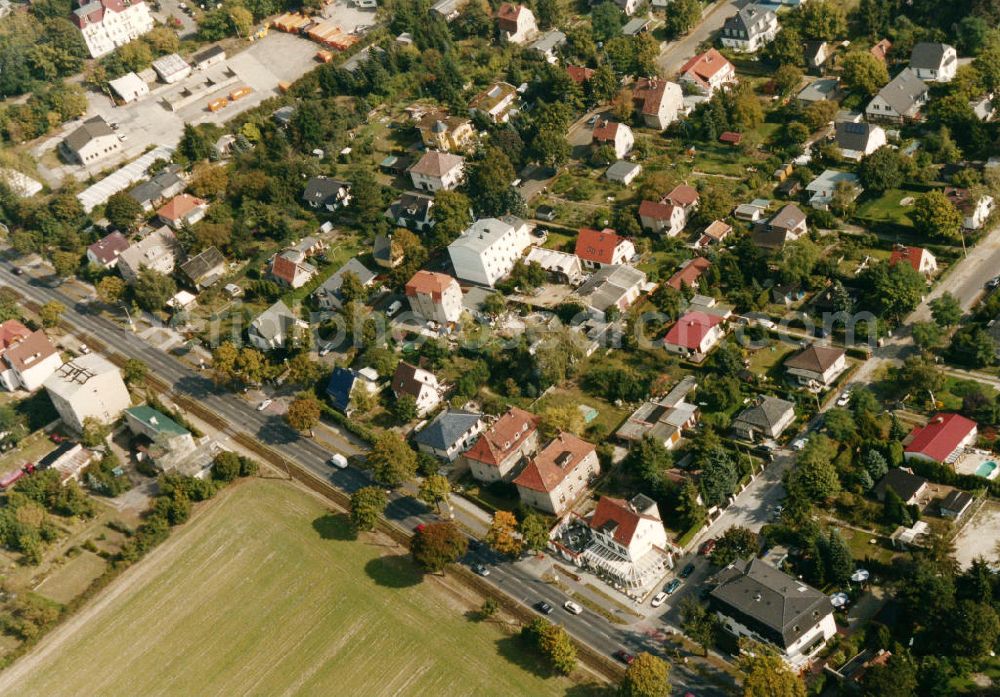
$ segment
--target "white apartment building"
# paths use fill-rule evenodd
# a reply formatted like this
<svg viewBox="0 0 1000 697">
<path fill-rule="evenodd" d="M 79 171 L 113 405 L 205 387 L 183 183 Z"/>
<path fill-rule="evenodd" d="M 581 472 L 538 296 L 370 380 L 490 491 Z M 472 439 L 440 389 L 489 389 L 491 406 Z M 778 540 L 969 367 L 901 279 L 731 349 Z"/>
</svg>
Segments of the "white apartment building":
<svg viewBox="0 0 1000 697">
<path fill-rule="evenodd" d="M 118 258 L 117 267 L 123 278 L 130 284 L 135 282 L 142 269 L 146 268 L 162 274 L 172 274 L 181 251 L 180 246 L 173 232 L 165 226 L 151 233 L 140 241 L 121 252 Z"/>
<path fill-rule="evenodd" d="M 107 54 L 148 32 L 154 27 L 154 20 L 143 0 L 91 0 L 85 2 L 81 1 L 78 7 L 73 10 L 71 17 L 73 22 L 81 31 L 85 43 L 92 57 L 97 58 Z"/>
<path fill-rule="evenodd" d="M 464 310 L 461 289 L 457 281 L 447 274 L 420 270 L 406 283 L 405 292 L 412 311 L 423 319 L 444 325 L 456 323 Z"/>
<path fill-rule="evenodd" d="M 504 219 L 488 218 L 475 221 L 460 237 L 449 245 L 448 250 L 457 277 L 475 284 L 492 287 L 509 273 L 531 243 L 530 227 L 524 220 L 506 215 Z"/>
<path fill-rule="evenodd" d="M 69 360 L 44 381 L 44 386 L 54 406 L 65 424 L 77 432 L 82 432 L 85 419 L 93 418 L 104 424 L 112 423 L 120 417 L 124 409 L 131 407 L 131 399 L 119 370 L 107 359 L 97 354 L 92 353 Z"/>
</svg>

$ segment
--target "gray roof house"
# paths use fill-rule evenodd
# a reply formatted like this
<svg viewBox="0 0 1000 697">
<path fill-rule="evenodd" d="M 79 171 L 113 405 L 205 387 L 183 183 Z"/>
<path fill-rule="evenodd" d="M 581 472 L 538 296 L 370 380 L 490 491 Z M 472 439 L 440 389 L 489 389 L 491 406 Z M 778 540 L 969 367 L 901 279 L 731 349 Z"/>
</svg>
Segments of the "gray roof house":
<svg viewBox="0 0 1000 697">
<path fill-rule="evenodd" d="M 69 161 L 82 165 L 86 165 L 120 151 L 121 144 L 117 136 L 102 116 L 97 115 L 86 120 L 80 126 L 69 134 L 59 145 L 60 151 Z"/>
<path fill-rule="evenodd" d="M 880 126 L 866 122 L 841 121 L 836 123 L 836 142 L 844 158 L 859 161 L 864 157 L 872 153 L 887 142 L 885 130 Z"/>
<path fill-rule="evenodd" d="M 745 636 L 771 644 L 795 667 L 803 667 L 837 631 L 833 613 L 834 609 L 827 595 L 788 575 L 759 558 L 735 562 L 718 573 L 715 578 L 717 584 L 710 594 L 710 607 L 716 612 L 727 631 L 738 636 Z"/>
<path fill-rule="evenodd" d="M 262 351 L 267 351 L 284 347 L 291 334 L 297 329 L 302 330 L 308 330 L 308 324 L 298 319 L 285 303 L 278 301 L 253 320 L 248 331 L 248 336 L 251 344 Z"/>
<path fill-rule="evenodd" d="M 422 194 L 412 193 L 403 193 L 394 201 L 390 205 L 385 212 L 385 216 L 394 226 L 403 227 L 419 232 L 432 228 L 434 223 L 431 214 L 434 202 L 433 197 Z"/>
<path fill-rule="evenodd" d="M 787 244 L 798 240 L 808 232 L 806 214 L 796 204 L 787 204 L 767 222 L 760 222 L 755 225 L 752 234 L 753 243 L 762 249 L 773 250 L 780 250 Z"/>
<path fill-rule="evenodd" d="M 303 201 L 313 208 L 322 208 L 332 212 L 350 203 L 350 183 L 324 176 L 315 176 L 308 180 L 302 197 Z"/>
<path fill-rule="evenodd" d="M 954 78 L 958 65 L 958 59 L 956 49 L 950 45 L 934 42 L 919 42 L 913 46 L 909 63 L 909 68 L 913 70 L 919 78 L 930 81 L 947 82 Z"/>
<path fill-rule="evenodd" d="M 166 167 L 147 181 L 139 184 L 128 192 L 129 197 L 139 203 L 146 212 L 152 211 L 160 202 L 182 193 L 185 187 L 185 181 L 178 175 L 181 170 L 179 165 L 172 164 Z"/>
<path fill-rule="evenodd" d="M 796 99 L 801 106 L 805 106 L 812 103 L 827 100 L 838 100 L 841 92 L 839 78 L 833 77 L 816 79 L 805 87 L 796 95 Z"/>
<path fill-rule="evenodd" d="M 919 78 L 914 70 L 906 68 L 881 89 L 877 95 L 870 101 L 865 110 L 867 119 L 889 121 L 898 123 L 907 120 L 917 120 L 920 116 L 920 111 L 927 101 L 929 88 L 924 81 Z"/>
<path fill-rule="evenodd" d="M 776 438 L 795 420 L 794 404 L 788 401 L 769 396 L 763 396 L 737 416 L 732 425 L 735 432 L 740 436 L 753 442 L 757 437 L 770 438 Z"/>
<path fill-rule="evenodd" d="M 361 283 L 363 287 L 370 287 L 374 282 L 377 274 L 366 267 L 356 258 L 352 258 L 333 274 L 314 292 L 313 296 L 321 310 L 336 310 L 341 308 L 342 302 L 340 291 L 346 273 L 353 273 Z"/>
<path fill-rule="evenodd" d="M 765 6 L 751 3 L 746 5 L 734 15 L 726 19 L 721 30 L 721 41 L 723 46 L 741 52 L 755 52 L 773 40 L 778 32 L 780 27 L 776 13 Z"/>
<path fill-rule="evenodd" d="M 623 160 L 618 160 L 606 170 L 605 177 L 610 181 L 617 182 L 627 186 L 641 173 L 642 168 L 640 164 Z"/>
<path fill-rule="evenodd" d="M 556 63 L 558 59 L 558 50 L 567 43 L 567 36 L 556 28 L 545 33 L 535 41 L 529 45 L 529 48 L 542 54 L 548 63 Z"/>
<path fill-rule="evenodd" d="M 637 300 L 646 281 L 646 275 L 642 271 L 626 265 L 606 265 L 591 275 L 589 279 L 576 290 L 576 295 L 588 308 L 595 319 L 603 320 L 610 308 L 615 307 L 623 313 Z"/>
<path fill-rule="evenodd" d="M 204 250 L 181 265 L 181 270 L 184 275 L 195 288 L 199 290 L 209 287 L 219 280 L 226 272 L 226 259 L 217 247 L 213 246 Z"/>
<path fill-rule="evenodd" d="M 421 451 L 451 462 L 472 445 L 485 428 L 486 424 L 482 414 L 460 409 L 450 409 L 441 413 L 414 436 L 413 440 Z"/>
</svg>

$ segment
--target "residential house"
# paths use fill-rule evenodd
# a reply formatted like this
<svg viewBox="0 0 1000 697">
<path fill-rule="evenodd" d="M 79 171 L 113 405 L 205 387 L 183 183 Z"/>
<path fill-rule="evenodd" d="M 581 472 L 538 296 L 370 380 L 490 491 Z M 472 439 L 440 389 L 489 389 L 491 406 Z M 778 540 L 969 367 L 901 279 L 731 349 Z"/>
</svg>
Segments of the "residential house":
<svg viewBox="0 0 1000 697">
<path fill-rule="evenodd" d="M 121 142 L 113 130 L 102 117 L 98 115 L 85 120 L 81 125 L 62 140 L 59 146 L 61 152 L 68 161 L 81 165 L 88 165 L 121 151 Z"/>
<path fill-rule="evenodd" d="M 873 120 L 881 120 L 900 123 L 919 119 L 921 110 L 928 100 L 929 89 L 925 82 L 918 77 L 915 71 L 907 67 L 880 90 L 876 96 L 870 101 L 865 110 L 866 118 Z"/>
<path fill-rule="evenodd" d="M 130 284 L 134 283 L 138 277 L 141 270 L 145 268 L 166 275 L 172 274 L 181 253 L 181 248 L 172 230 L 164 226 L 155 230 L 138 242 L 130 246 L 119 254 L 117 268 L 124 279 Z"/>
<path fill-rule="evenodd" d="M 614 149 L 615 156 L 620 159 L 626 156 L 631 150 L 634 145 L 634 136 L 630 127 L 625 124 L 610 121 L 605 119 L 597 122 L 594 127 L 592 135 L 594 144 L 598 146 L 609 145 Z"/>
<path fill-rule="evenodd" d="M 442 17 L 449 23 L 458 17 L 467 3 L 465 0 L 438 0 L 431 6 L 430 11 Z"/>
<path fill-rule="evenodd" d="M 63 361 L 43 330 L 30 331 L 16 319 L 10 319 L 0 324 L 0 384 L 9 391 L 20 390 L 35 392 L 61 365 Z"/>
<path fill-rule="evenodd" d="M 632 37 L 647 33 L 653 28 L 654 24 L 653 18 L 648 16 L 644 17 L 635 17 L 626 22 L 621 31 L 624 36 Z"/>
<path fill-rule="evenodd" d="M 209 435 L 196 440 L 188 430 L 166 415 L 148 406 L 138 406 L 125 411 L 126 422 L 130 430 L 143 441 L 148 441 L 138 447 L 140 452 L 148 456 L 153 465 L 161 472 L 176 473 L 197 478 L 204 478 L 208 476 L 214 463 L 215 458 L 222 449 Z"/>
<path fill-rule="evenodd" d="M 123 410 L 131 406 L 131 398 L 118 369 L 107 359 L 97 353 L 90 353 L 72 359 L 61 366 L 45 380 L 43 384 L 56 410 L 63 421 L 69 428 L 82 433 L 85 420 L 91 417 L 104 424 L 110 424 L 119 418 Z"/>
<path fill-rule="evenodd" d="M 509 273 L 531 244 L 530 226 L 524 221 L 512 216 L 506 216 L 502 219 L 488 218 L 477 220 L 449 245 L 448 251 L 456 276 L 460 279 L 485 286 L 492 287 Z"/>
<path fill-rule="evenodd" d="M 721 340 L 725 334 L 723 318 L 702 312 L 686 312 L 668 331 L 663 340 L 664 348 L 669 352 L 688 357 L 695 355 L 704 355 L 713 349 Z"/>
<path fill-rule="evenodd" d="M 109 87 L 117 94 L 124 104 L 127 104 L 136 101 L 149 94 L 150 92 L 148 83 L 133 72 L 129 72 L 119 78 L 108 81 Z"/>
<path fill-rule="evenodd" d="M 88 246 L 86 254 L 89 263 L 105 269 L 111 269 L 116 267 L 119 255 L 130 246 L 126 237 L 121 232 L 115 231 Z"/>
<path fill-rule="evenodd" d="M 888 62 L 887 56 L 892 47 L 892 42 L 887 39 L 881 39 L 869 50 L 870 54 L 884 64 Z"/>
<path fill-rule="evenodd" d="M 307 182 L 301 200 L 314 209 L 323 209 L 329 212 L 333 212 L 349 204 L 351 199 L 349 183 L 344 181 L 324 176 L 312 176 Z"/>
<path fill-rule="evenodd" d="M 957 413 L 943 413 L 935 416 L 925 426 L 913 428 L 904 449 L 905 460 L 915 459 L 949 464 L 955 462 L 964 451 L 975 444 L 978 434 L 977 423 Z"/>
<path fill-rule="evenodd" d="M 341 309 L 344 301 L 341 290 L 346 274 L 353 274 L 364 289 L 371 288 L 375 283 L 377 274 L 366 267 L 356 258 L 351 258 L 335 272 L 312 294 L 320 310 L 329 311 Z"/>
<path fill-rule="evenodd" d="M 885 130 L 877 125 L 866 122 L 859 122 L 841 121 L 836 123 L 836 142 L 844 158 L 853 161 L 859 161 L 864 157 L 871 154 L 887 143 Z"/>
<path fill-rule="evenodd" d="M 766 438 L 777 438 L 795 419 L 794 404 L 788 401 L 769 396 L 757 398 L 756 402 L 741 412 L 733 422 L 732 426 L 737 435 L 747 440 L 754 441 L 759 437 Z"/>
<path fill-rule="evenodd" d="M 188 194 L 181 194 L 174 197 L 157 211 L 157 217 L 160 222 L 168 226 L 175 231 L 195 224 L 204 218 L 209 206 L 207 201 Z"/>
<path fill-rule="evenodd" d="M 534 15 L 529 8 L 523 5 L 505 2 L 500 5 L 496 15 L 497 24 L 499 35 L 502 41 L 507 43 L 524 44 L 538 33 L 538 29 Z"/>
<path fill-rule="evenodd" d="M 186 183 L 180 175 L 180 167 L 176 165 L 169 165 L 148 180 L 136 186 L 128 192 L 129 197 L 141 205 L 144 212 L 149 212 L 164 201 L 183 192 Z"/>
<path fill-rule="evenodd" d="M 621 265 L 629 263 L 636 253 L 634 244 L 628 239 L 617 234 L 614 230 L 607 228 L 599 231 L 592 228 L 581 228 L 578 233 L 575 249 L 575 255 L 580 258 L 584 267 L 590 269 L 613 265 Z"/>
<path fill-rule="evenodd" d="M 325 391 L 333 407 L 348 416 L 353 413 L 355 401 L 362 395 L 375 395 L 379 390 L 377 372 L 370 368 L 355 370 L 338 366 L 334 368 L 327 383 Z"/>
<path fill-rule="evenodd" d="M 552 29 L 541 36 L 530 45 L 530 49 L 539 53 L 543 56 L 548 63 L 553 64 L 558 63 L 559 53 L 559 49 L 566 45 L 567 41 L 567 37 L 563 32 L 556 29 Z"/>
<path fill-rule="evenodd" d="M 889 265 L 892 266 L 898 263 L 902 262 L 910 264 L 917 272 L 927 276 L 934 274 L 938 268 L 936 259 L 932 253 L 923 248 L 898 245 L 894 248 L 889 260 Z"/>
<path fill-rule="evenodd" d="M 413 439 L 419 450 L 452 463 L 468 449 L 485 428 L 485 421 L 482 414 L 460 409 L 449 409 L 440 413 L 426 426 L 414 435 Z"/>
<path fill-rule="evenodd" d="M 667 285 L 677 290 L 681 290 L 685 287 L 693 289 L 698 289 L 699 285 L 699 280 L 706 270 L 711 267 L 711 263 L 708 259 L 698 256 L 684 262 L 679 270 L 668 279 Z"/>
<path fill-rule="evenodd" d="M 628 186 L 641 174 L 642 166 L 636 162 L 631 162 L 624 160 L 618 160 L 607 168 L 604 176 L 609 181 L 622 184 L 624 186 Z"/>
<path fill-rule="evenodd" d="M 0 167 L 0 182 L 4 183 L 10 190 L 13 194 L 22 198 L 30 198 L 44 190 L 42 183 L 18 170 L 11 168 Z"/>
<path fill-rule="evenodd" d="M 572 80 L 581 86 L 591 79 L 596 71 L 594 69 L 586 67 L 570 65 L 566 67 L 566 71 L 570 78 Z"/>
<path fill-rule="evenodd" d="M 285 348 L 290 340 L 294 340 L 296 332 L 308 332 L 309 324 L 297 318 L 290 308 L 283 302 L 279 300 L 253 320 L 248 331 L 248 337 L 251 344 L 255 347 L 263 351 Z"/>
<path fill-rule="evenodd" d="M 428 151 L 408 170 L 414 187 L 419 190 L 435 192 L 441 190 L 450 190 L 455 188 L 463 181 L 465 161 L 463 157 L 450 153 L 435 151 Z"/>
<path fill-rule="evenodd" d="M 638 212 L 643 229 L 656 233 L 664 234 L 668 237 L 674 237 L 682 232 L 687 222 L 687 216 L 683 207 L 671 203 L 642 200 Z"/>
<path fill-rule="evenodd" d="M 646 283 L 646 273 L 627 265 L 609 265 L 603 266 L 588 278 L 575 292 L 575 296 L 584 304 L 595 319 L 607 322 L 610 310 L 615 309 L 619 314 L 628 310 L 640 296 Z"/>
<path fill-rule="evenodd" d="M 283 284 L 294 289 L 304 286 L 315 276 L 317 269 L 307 260 L 325 250 L 326 244 L 319 238 L 308 236 L 294 245 L 284 250 L 272 257 L 270 272 L 271 277 Z"/>
<path fill-rule="evenodd" d="M 690 217 L 697 209 L 700 201 L 700 196 L 698 192 L 695 188 L 685 184 L 681 184 L 674 187 L 669 193 L 664 196 L 663 201 L 681 207 L 684 211 L 686 215 Z"/>
<path fill-rule="evenodd" d="M 404 262 L 405 255 L 402 246 L 392 240 L 392 234 L 387 234 L 379 233 L 374 239 L 372 252 L 373 258 L 378 266 L 388 269 L 392 269 L 397 267 Z"/>
<path fill-rule="evenodd" d="M 639 494 L 628 500 L 602 496 L 588 523 L 591 533 L 591 543 L 584 552 L 584 558 L 588 566 L 599 569 L 610 577 L 616 585 L 627 588 L 642 588 L 672 565 L 671 547 L 656 502 L 644 495 Z"/>
<path fill-rule="evenodd" d="M 815 79 L 796 94 L 796 100 L 799 106 L 805 107 L 813 103 L 824 101 L 835 101 L 839 99 L 841 94 L 840 81 L 837 77 Z"/>
<path fill-rule="evenodd" d="M 913 47 L 908 67 L 915 72 L 917 77 L 925 81 L 936 82 L 949 82 L 955 77 L 958 65 L 958 56 L 955 48 L 947 44 L 932 42 L 918 42 Z"/>
<path fill-rule="evenodd" d="M 804 57 L 808 68 L 816 70 L 822 67 L 826 62 L 832 53 L 831 45 L 825 41 L 805 41 L 803 44 Z"/>
<path fill-rule="evenodd" d="M 793 356 L 786 359 L 783 364 L 790 376 L 796 378 L 799 384 L 811 387 L 828 387 L 847 369 L 846 352 L 842 349 L 827 346 L 811 345 Z"/>
<path fill-rule="evenodd" d="M 434 223 L 431 213 L 434 203 L 433 197 L 422 194 L 410 193 L 403 193 L 394 201 L 390 205 L 385 212 L 385 217 L 396 227 L 402 227 L 419 232 L 431 229 Z"/>
<path fill-rule="evenodd" d="M 61 484 L 65 484 L 69 479 L 79 483 L 83 472 L 96 456 L 95 451 L 83 447 L 81 443 L 68 441 L 60 444 L 55 449 L 38 459 L 35 465 L 36 471 L 45 470 L 52 470 L 57 472 Z"/>
<path fill-rule="evenodd" d="M 189 76 L 193 68 L 176 53 L 172 53 L 160 57 L 153 60 L 151 66 L 155 72 L 164 83 L 171 84 L 178 82 Z"/>
<path fill-rule="evenodd" d="M 748 4 L 741 9 L 734 15 L 725 20 L 721 33 L 721 41 L 723 46 L 739 52 L 754 53 L 772 41 L 780 29 L 777 16 L 774 11 L 762 5 Z"/>
<path fill-rule="evenodd" d="M 468 450 L 462 456 L 475 479 L 482 482 L 509 481 L 518 473 L 522 460 L 534 453 L 538 446 L 538 417 L 528 412 L 512 406 L 507 412 L 489 426 Z"/>
<path fill-rule="evenodd" d="M 582 281 L 584 275 L 580 258 L 574 254 L 536 246 L 532 246 L 526 258 L 526 263 L 530 264 L 535 263 L 545 270 L 556 283 L 576 285 Z"/>
<path fill-rule="evenodd" d="M 863 191 L 858 176 L 852 173 L 828 169 L 804 187 L 811 195 L 809 202 L 812 207 L 821 210 L 827 210 L 837 193 L 842 190 L 847 192 L 849 201 L 855 200 Z"/>
<path fill-rule="evenodd" d="M 211 246 L 183 263 L 180 268 L 183 275 L 194 288 L 200 291 L 213 285 L 224 276 L 227 270 L 227 265 L 225 257 L 217 247 Z"/>
<path fill-rule="evenodd" d="M 560 516 L 588 491 L 590 482 L 601 472 L 595 446 L 569 433 L 560 433 L 534 457 L 513 481 L 522 502 L 552 515 Z"/>
<path fill-rule="evenodd" d="M 940 516 L 947 519 L 956 520 L 961 518 L 970 508 L 974 502 L 974 497 L 967 492 L 957 489 L 953 489 L 950 493 L 943 498 L 939 503 L 939 512 Z"/>
<path fill-rule="evenodd" d="M 417 128 L 420 133 L 424 146 L 430 150 L 444 152 L 455 150 L 461 151 L 470 147 L 475 141 L 477 134 L 469 118 L 448 115 L 447 112 L 437 111 L 428 114 L 417 123 Z"/>
<path fill-rule="evenodd" d="M 397 367 L 391 382 L 391 388 L 397 400 L 407 395 L 414 399 L 418 416 L 423 416 L 434 410 L 441 402 L 443 390 L 436 377 L 432 372 L 402 361 Z"/>
<path fill-rule="evenodd" d="M 796 204 L 786 204 L 779 212 L 768 221 L 759 223 L 753 229 L 752 240 L 758 247 L 769 250 L 780 250 L 787 244 L 798 240 L 808 232 L 806 215 Z"/>
<path fill-rule="evenodd" d="M 689 375 L 683 379 L 663 398 L 647 401 L 634 411 L 615 433 L 618 438 L 630 444 L 639 442 L 648 436 L 662 443 L 665 448 L 672 449 L 681 441 L 683 430 L 690 430 L 696 426 L 700 414 L 697 406 L 686 401 L 697 385 L 697 378 Z"/>
<path fill-rule="evenodd" d="M 556 210 L 554 207 L 544 204 L 543 204 L 536 207 L 535 212 L 535 217 L 536 219 L 548 222 L 553 222 L 556 218 Z"/>
<path fill-rule="evenodd" d="M 626 16 L 632 16 L 638 8 L 640 4 L 640 0 L 614 0 L 615 4 L 619 7 Z"/>
<path fill-rule="evenodd" d="M 974 195 L 968 189 L 949 186 L 944 189 L 944 194 L 963 215 L 963 227 L 967 230 L 977 230 L 981 228 L 994 210 L 994 198 L 987 194 Z"/>
<path fill-rule="evenodd" d="M 677 83 L 655 78 L 639 77 L 632 87 L 632 97 L 635 110 L 641 115 L 646 126 L 660 130 L 666 129 L 683 111 L 684 107 L 682 89 Z"/>
<path fill-rule="evenodd" d="M 506 123 L 516 104 L 518 93 L 514 86 L 504 82 L 497 82 L 477 95 L 470 103 L 469 108 L 471 114 L 480 113 L 494 123 Z"/>
<path fill-rule="evenodd" d="M 143 35 L 154 28 L 154 20 L 147 5 L 141 0 L 133 2 L 126 0 L 78 0 L 78 4 L 72 11 L 70 19 L 81 32 L 85 44 L 92 58 L 98 58 L 105 55 Z"/>
<path fill-rule="evenodd" d="M 747 222 L 756 222 L 760 221 L 770 205 L 770 201 L 763 199 L 755 199 L 751 202 L 738 205 L 734 210 L 733 215 L 739 220 Z"/>
<path fill-rule="evenodd" d="M 924 495 L 928 490 L 929 480 L 914 474 L 909 468 L 891 467 L 880 481 L 876 483 L 872 490 L 877 500 L 881 502 L 885 500 L 888 490 L 892 489 L 906 505 L 918 505 Z"/>
<path fill-rule="evenodd" d="M 738 560 L 724 569 L 715 577 L 716 585 L 709 595 L 710 607 L 716 614 L 722 627 L 737 637 L 745 637 L 771 645 L 777 650 L 784 660 L 796 668 L 803 668 L 837 632 L 837 626 L 833 616 L 834 608 L 828 596 L 757 558 Z"/>
<path fill-rule="evenodd" d="M 446 274 L 422 270 L 418 270 L 405 285 L 405 293 L 413 313 L 425 320 L 435 322 L 442 326 L 456 324 L 464 311 L 461 289 L 456 279 Z"/>
<path fill-rule="evenodd" d="M 720 220 L 715 220 L 707 226 L 699 239 L 695 244 L 696 248 L 701 249 L 716 244 L 721 244 L 728 236 L 732 231 L 732 226 Z"/>
<path fill-rule="evenodd" d="M 978 120 L 985 122 L 992 121 L 996 113 L 996 108 L 994 104 L 994 97 L 993 93 L 989 93 L 984 96 L 970 100 L 969 105 Z"/>
</svg>

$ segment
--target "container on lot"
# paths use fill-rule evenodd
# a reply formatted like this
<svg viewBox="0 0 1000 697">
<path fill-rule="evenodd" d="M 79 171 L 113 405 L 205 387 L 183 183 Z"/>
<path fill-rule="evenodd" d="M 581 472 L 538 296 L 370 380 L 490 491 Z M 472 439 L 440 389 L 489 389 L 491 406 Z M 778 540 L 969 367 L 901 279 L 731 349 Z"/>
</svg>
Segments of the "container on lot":
<svg viewBox="0 0 1000 697">
<path fill-rule="evenodd" d="M 322 63 L 330 63 L 333 59 L 333 55 L 331 52 L 324 50 L 319 50 L 315 56 L 316 60 Z"/>
<path fill-rule="evenodd" d="M 232 101 L 236 101 L 252 93 L 253 89 L 248 86 L 244 86 L 234 90 L 230 93 L 229 98 Z"/>
<path fill-rule="evenodd" d="M 216 112 L 224 108 L 229 104 L 229 100 L 225 98 L 221 98 L 210 101 L 208 105 L 208 109 L 213 112 Z"/>
</svg>

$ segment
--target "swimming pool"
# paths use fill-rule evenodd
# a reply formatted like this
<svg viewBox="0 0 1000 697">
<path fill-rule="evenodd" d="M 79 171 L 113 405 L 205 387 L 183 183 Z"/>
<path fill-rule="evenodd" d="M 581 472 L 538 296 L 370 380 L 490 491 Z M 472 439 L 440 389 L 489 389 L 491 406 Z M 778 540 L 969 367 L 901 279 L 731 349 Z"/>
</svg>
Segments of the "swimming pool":
<svg viewBox="0 0 1000 697">
<path fill-rule="evenodd" d="M 975 474 L 983 478 L 991 479 L 996 475 L 998 467 L 1000 467 L 995 461 L 984 461 L 976 469 Z"/>
</svg>

